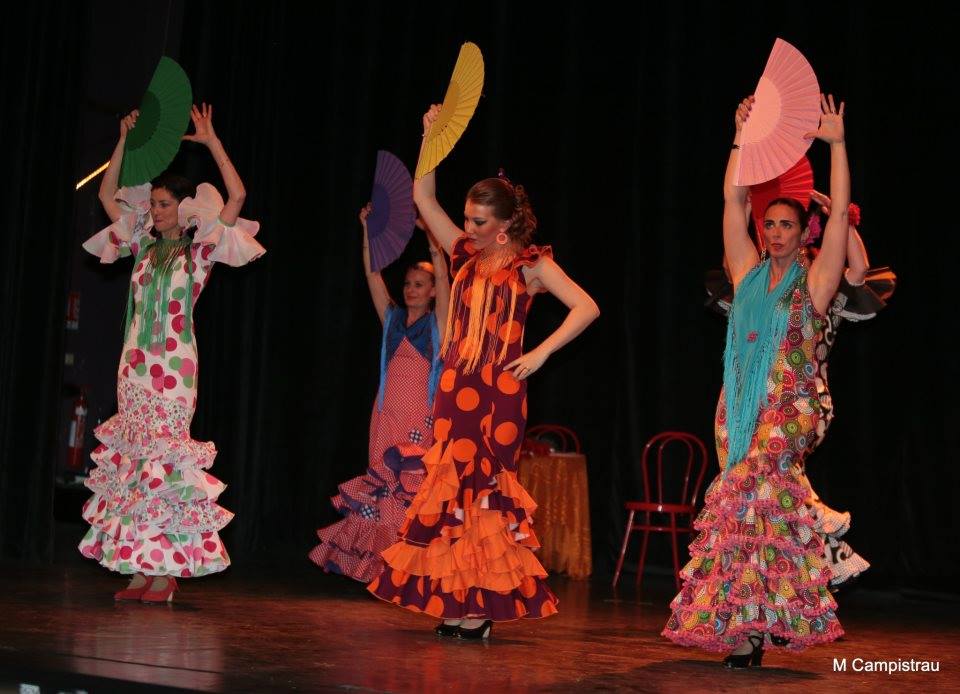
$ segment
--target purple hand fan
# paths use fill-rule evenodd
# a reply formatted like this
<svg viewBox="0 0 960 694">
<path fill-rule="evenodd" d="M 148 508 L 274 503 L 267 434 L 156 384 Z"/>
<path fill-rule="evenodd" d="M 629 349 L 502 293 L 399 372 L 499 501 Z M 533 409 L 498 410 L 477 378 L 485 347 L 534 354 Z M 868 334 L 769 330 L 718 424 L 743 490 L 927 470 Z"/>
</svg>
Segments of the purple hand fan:
<svg viewBox="0 0 960 694">
<path fill-rule="evenodd" d="M 380 149 L 377 156 L 377 162 L 371 198 L 372 210 L 367 218 L 367 227 L 371 268 L 375 272 L 382 270 L 400 256 L 412 236 L 416 218 L 416 211 L 412 196 L 412 176 L 402 162 L 395 155 Z"/>
</svg>

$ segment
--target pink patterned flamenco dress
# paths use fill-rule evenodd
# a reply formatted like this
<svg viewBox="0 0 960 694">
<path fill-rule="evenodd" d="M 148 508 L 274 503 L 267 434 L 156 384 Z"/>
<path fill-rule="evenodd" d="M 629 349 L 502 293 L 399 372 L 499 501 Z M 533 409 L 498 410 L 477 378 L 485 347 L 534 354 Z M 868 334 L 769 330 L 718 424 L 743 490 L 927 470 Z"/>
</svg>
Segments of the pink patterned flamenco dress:
<svg viewBox="0 0 960 694">
<path fill-rule="evenodd" d="M 311 560 L 326 571 L 340 574 L 368 584 L 376 576 L 382 565 L 381 552 L 394 543 L 407 511 L 425 475 L 422 456 L 433 440 L 432 404 L 439 374 L 439 331 L 435 314 L 428 312 L 409 325 L 406 308 L 390 305 L 386 311 L 381 351 L 381 379 L 379 392 L 373 406 L 369 432 L 369 463 L 365 474 L 338 485 L 338 494 L 331 499 L 333 505 L 345 518 L 316 532 L 320 542 L 308 555 Z"/>
</svg>

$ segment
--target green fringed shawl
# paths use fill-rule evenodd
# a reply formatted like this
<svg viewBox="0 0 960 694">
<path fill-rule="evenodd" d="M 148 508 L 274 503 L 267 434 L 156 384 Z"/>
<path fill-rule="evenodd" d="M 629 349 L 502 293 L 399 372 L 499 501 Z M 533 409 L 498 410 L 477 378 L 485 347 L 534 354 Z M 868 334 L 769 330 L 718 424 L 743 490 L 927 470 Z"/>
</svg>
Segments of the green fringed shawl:
<svg viewBox="0 0 960 694">
<path fill-rule="evenodd" d="M 179 239 L 159 239 L 143 245 L 136 257 L 135 266 L 145 259 L 150 266 L 143 271 L 150 278 L 143 286 L 142 298 L 138 306 L 135 300 L 135 288 L 132 282 L 128 294 L 124 334 L 124 339 L 126 343 L 136 313 L 140 314 L 139 326 L 136 343 L 139 348 L 146 350 L 157 344 L 163 352 L 166 348 L 166 327 L 168 322 L 171 284 L 177 260 L 182 256 L 188 278 L 184 299 L 185 333 L 191 334 L 193 291 L 193 261 L 188 250 L 193 240 L 186 236 Z"/>
</svg>

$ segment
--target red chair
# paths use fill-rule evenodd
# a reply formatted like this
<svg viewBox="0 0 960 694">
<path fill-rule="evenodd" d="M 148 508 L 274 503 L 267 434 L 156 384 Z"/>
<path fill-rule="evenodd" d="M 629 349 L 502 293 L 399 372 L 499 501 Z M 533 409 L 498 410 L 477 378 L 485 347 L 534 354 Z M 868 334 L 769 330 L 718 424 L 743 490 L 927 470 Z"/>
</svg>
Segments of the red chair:
<svg viewBox="0 0 960 694">
<path fill-rule="evenodd" d="M 541 442 L 558 443 L 561 447 L 558 452 L 570 452 L 581 453 L 581 448 L 579 440 L 575 433 L 571 429 L 559 425 L 545 424 L 531 427 L 526 431 L 525 438 L 535 442 Z"/>
<path fill-rule="evenodd" d="M 613 588 L 618 583 L 631 533 L 637 531 L 643 534 L 636 584 L 641 584 L 650 532 L 670 533 L 671 539 L 676 588 L 680 588 L 680 570 L 678 540 L 679 533 L 692 534 L 698 496 L 704 477 L 707 460 L 707 451 L 700 439 L 689 433 L 668 431 L 656 435 L 645 446 L 641 461 L 644 497 L 642 501 L 628 501 L 623 505 L 629 513 L 621 550 L 613 579 Z M 683 474 L 683 485 L 678 501 L 675 495 L 670 502 L 664 502 L 664 447 L 673 442 L 682 443 L 688 449 Z M 651 494 L 648 459 L 650 452 L 656 446 L 656 497 Z M 668 517 L 657 523 L 652 522 L 651 514 L 657 514 Z M 643 522 L 634 522 L 635 515 L 638 511 L 644 514 Z"/>
</svg>

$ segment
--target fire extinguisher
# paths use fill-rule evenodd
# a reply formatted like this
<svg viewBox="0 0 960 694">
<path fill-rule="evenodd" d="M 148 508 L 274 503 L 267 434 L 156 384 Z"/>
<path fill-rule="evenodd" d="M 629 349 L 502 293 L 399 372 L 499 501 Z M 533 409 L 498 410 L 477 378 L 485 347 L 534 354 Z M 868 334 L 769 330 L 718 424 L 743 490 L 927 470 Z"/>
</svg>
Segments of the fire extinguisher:
<svg viewBox="0 0 960 694">
<path fill-rule="evenodd" d="M 67 469 L 76 472 L 83 472 L 83 454 L 85 434 L 85 423 L 87 412 L 87 403 L 82 390 L 75 400 L 69 429 L 68 442 Z"/>
</svg>

